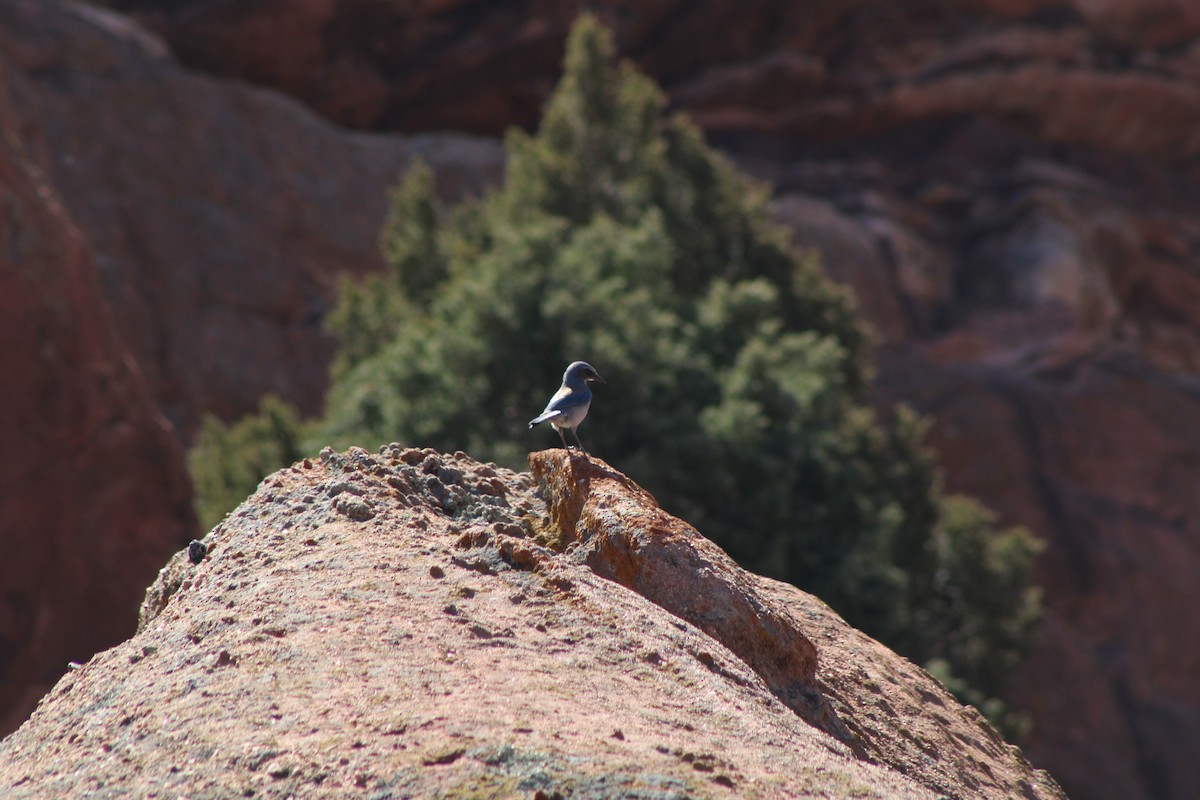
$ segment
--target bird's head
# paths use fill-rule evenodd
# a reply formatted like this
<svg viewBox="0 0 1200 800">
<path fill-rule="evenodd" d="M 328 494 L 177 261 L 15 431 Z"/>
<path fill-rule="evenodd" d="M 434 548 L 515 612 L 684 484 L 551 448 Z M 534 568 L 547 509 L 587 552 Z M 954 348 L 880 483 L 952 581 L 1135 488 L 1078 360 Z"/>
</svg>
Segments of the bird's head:
<svg viewBox="0 0 1200 800">
<path fill-rule="evenodd" d="M 604 379 L 600 376 L 592 366 L 586 362 L 582 361 L 575 361 L 569 365 L 564 374 L 563 382 L 568 385 L 595 381 L 601 383 L 605 383 Z"/>
</svg>

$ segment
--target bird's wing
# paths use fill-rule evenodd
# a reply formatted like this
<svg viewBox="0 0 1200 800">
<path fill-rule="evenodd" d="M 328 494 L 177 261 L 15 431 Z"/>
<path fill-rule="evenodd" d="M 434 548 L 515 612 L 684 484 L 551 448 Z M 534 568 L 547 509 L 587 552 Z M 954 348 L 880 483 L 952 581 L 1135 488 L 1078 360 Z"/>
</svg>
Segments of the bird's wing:
<svg viewBox="0 0 1200 800">
<path fill-rule="evenodd" d="M 544 410 L 543 414 L 553 411 L 565 412 L 573 408 L 590 403 L 592 395 L 590 391 L 585 388 L 581 390 L 568 388 L 564 386 L 552 397 Z"/>
<path fill-rule="evenodd" d="M 590 403 L 591 399 L 591 392 L 585 389 L 581 391 L 562 386 L 550 400 L 541 414 L 529 423 L 530 427 L 542 422 L 558 417 L 576 407 Z"/>
</svg>

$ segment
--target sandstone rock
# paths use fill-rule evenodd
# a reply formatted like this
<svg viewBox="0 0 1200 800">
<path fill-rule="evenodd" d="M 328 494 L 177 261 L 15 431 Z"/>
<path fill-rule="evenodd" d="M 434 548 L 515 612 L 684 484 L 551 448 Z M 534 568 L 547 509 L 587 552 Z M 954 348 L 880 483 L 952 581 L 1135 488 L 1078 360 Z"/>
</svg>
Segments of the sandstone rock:
<svg viewBox="0 0 1200 800">
<path fill-rule="evenodd" d="M 0 342 L 0 376 L 0 487 L 0 540 L 5 548 L 0 573 L 0 730 L 13 730 L 73 660 L 80 660 L 127 637 L 132 629 L 141 592 L 136 583 L 153 576 L 165 556 L 177 549 L 195 524 L 181 449 L 115 328 L 85 242 L 42 173 L 32 163 L 16 137 L 12 101 L 0 91 Z"/>
<path fill-rule="evenodd" d="M 573 558 L 588 565 L 598 575 L 626 586 L 674 615 L 687 620 L 734 652 L 764 680 L 772 693 L 809 722 L 848 742 L 852 739 L 814 689 L 818 652 L 785 609 L 771 608 L 747 574 L 717 546 L 660 509 L 650 495 L 621 474 L 590 458 L 575 459 L 554 450 L 531 454 L 530 467 L 548 501 L 553 539 L 561 545 L 579 544 Z"/>
<path fill-rule="evenodd" d="M 1186 677 L 1200 671 L 1200 622 L 1177 611 L 1200 603 L 1200 590 L 1191 578 L 1200 567 L 1192 539 L 1200 510 L 1194 479 L 1200 467 L 1200 405 L 1194 378 L 1152 368 L 1132 349 L 1092 344 L 1071 357 L 1060 351 L 1020 363 L 936 362 L 927 351 L 888 354 L 881 379 L 892 394 L 936 413 L 931 439 L 948 464 L 950 488 L 983 494 L 1005 516 L 1054 535 L 1039 572 L 1049 598 L 1048 618 L 1034 654 L 1016 677 L 1015 698 L 1038 722 L 1027 748 L 1036 761 L 1061 764 L 1057 776 L 1082 797 L 1190 797 L 1200 789 L 1193 761 L 1200 730 L 1200 687 Z"/>
<path fill-rule="evenodd" d="M 1176 55 L 1200 30 L 1200 11 L 1183 0 L 1130 3 L 1119 0 L 988 0 L 950 0 L 920 14 L 885 1 L 759 4 L 753 12 L 721 4 L 547 2 L 532 0 L 503 7 L 459 2 L 430 5 L 312 0 L 299 4 L 265 0 L 232 4 L 211 0 L 184 0 L 166 7 L 143 0 L 107 0 L 161 30 L 186 63 L 212 73 L 279 88 L 343 125 L 369 129 L 420 130 L 454 129 L 497 134 L 510 124 L 533 126 L 557 71 L 566 28 L 585 6 L 616 27 L 623 49 L 644 66 L 708 131 L 751 131 L 832 143 L 888 135 L 966 116 L 985 116 L 1029 131 L 1036 140 L 1178 159 L 1192 156 L 1200 147 L 1200 92 L 1193 81 L 1194 57 Z"/>
<path fill-rule="evenodd" d="M 193 797 L 339 795 L 360 791 L 399 796 L 501 796 L 906 797 L 1062 798 L 1059 788 L 919 669 L 852 629 L 816 599 L 796 589 L 744 573 L 686 524 L 663 513 L 643 490 L 602 462 L 555 451 L 533 455 L 551 510 L 538 498 L 532 477 L 454 456 L 390 446 L 373 455 L 356 449 L 278 472 L 206 538 L 208 556 L 196 566 L 180 551 L 149 594 L 138 635 L 65 676 L 26 724 L 0 744 L 0 784 L 9 798 L 172 792 Z M 755 670 L 753 638 L 731 637 L 732 649 L 694 625 L 687 610 L 722 605 L 703 594 L 715 574 L 725 580 L 729 631 L 758 623 L 743 611 L 750 602 L 792 628 L 786 640 L 817 651 L 820 662 L 812 690 L 828 696 L 871 760 L 807 723 L 775 695 L 769 678 Z M 674 575 L 675 597 L 654 600 L 596 573 L 628 556 L 637 541 L 651 547 L 623 577 Z M 357 522 L 338 509 L 337 499 L 348 495 L 374 506 L 375 517 Z M 565 551 L 561 512 L 582 509 Z"/>
<path fill-rule="evenodd" d="M 348 134 L 332 127 L 288 99 L 243 85 L 222 83 L 181 68 L 158 39 L 124 17 L 68 2 L 15 0 L 0 7 L 0 58 L 8 64 L 3 74 L 21 119 L 19 132 L 87 238 L 116 321 L 164 411 L 187 441 L 205 412 L 230 420 L 255 409 L 262 394 L 275 393 L 313 414 L 320 408 L 333 341 L 322 325 L 340 273 L 360 274 L 383 267 L 377 241 L 388 190 L 414 155 L 423 156 L 437 170 L 441 190 L 455 198 L 477 190 L 499 172 L 500 150 L 496 143 L 451 136 L 413 138 Z"/>
</svg>

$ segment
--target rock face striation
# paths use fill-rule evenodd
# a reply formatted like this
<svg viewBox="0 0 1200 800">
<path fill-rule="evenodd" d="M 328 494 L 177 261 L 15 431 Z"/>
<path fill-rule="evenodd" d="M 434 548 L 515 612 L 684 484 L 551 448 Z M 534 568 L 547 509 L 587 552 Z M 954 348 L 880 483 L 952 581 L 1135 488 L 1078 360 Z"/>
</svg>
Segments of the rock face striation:
<svg viewBox="0 0 1200 800">
<path fill-rule="evenodd" d="M 389 191 L 413 156 L 423 156 L 438 172 L 441 192 L 457 197 L 476 190 L 499 174 L 500 146 L 460 136 L 418 137 L 349 133 L 332 126 L 287 98 L 242 84 L 218 81 L 182 68 L 161 40 L 122 15 L 61 0 L 11 0 L 0 5 L 0 77 L 19 121 L 13 128 L 87 239 L 117 328 L 144 372 L 163 412 L 187 441 L 205 412 L 230 420 L 254 410 L 264 393 L 282 394 L 308 414 L 319 410 L 334 342 L 322 324 L 341 274 L 361 275 L 384 266 L 377 243 Z"/>
<path fill-rule="evenodd" d="M 1200 9 L 1179 0 L 944 0 L 911 7 L 880 0 L 823 0 L 802 4 L 768 0 L 748 9 L 721 3 L 527 0 L 501 5 L 456 0 L 433 5 L 383 3 L 367 0 L 285 2 L 262 0 L 232 4 L 221 0 L 106 0 L 106 4 L 135 16 L 162 33 L 184 62 L 205 72 L 278 88 L 346 127 L 413 131 L 451 129 L 498 135 L 510 124 L 534 126 L 559 67 L 566 30 L 583 9 L 597 13 L 618 32 L 622 48 L 668 89 L 673 99 L 709 131 L 767 132 L 803 146 L 894 136 L 907 128 L 976 116 L 1005 120 L 1038 141 L 1173 158 L 1200 152 L 1200 100 L 1193 43 L 1200 34 Z"/>
<path fill-rule="evenodd" d="M 531 454 L 532 476 L 481 464 L 466 457 L 390 446 L 376 454 L 331 452 L 274 474 L 196 548 L 176 554 L 147 594 L 137 635 L 66 675 L 23 726 L 0 744 L 0 785 L 6 798 L 173 793 L 194 797 L 339 795 L 360 791 L 376 797 L 696 797 L 1063 798 L 1057 785 L 925 673 L 850 627 L 813 596 L 743 571 L 687 524 L 666 514 L 643 489 L 599 460 L 557 450 Z"/>
</svg>

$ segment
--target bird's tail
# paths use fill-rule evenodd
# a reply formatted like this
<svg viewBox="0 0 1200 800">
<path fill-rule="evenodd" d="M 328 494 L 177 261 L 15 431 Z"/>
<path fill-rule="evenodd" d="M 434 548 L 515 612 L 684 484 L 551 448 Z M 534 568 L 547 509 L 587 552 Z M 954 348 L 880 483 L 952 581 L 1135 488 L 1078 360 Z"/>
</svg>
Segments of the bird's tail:
<svg viewBox="0 0 1200 800">
<path fill-rule="evenodd" d="M 529 428 L 531 429 L 540 423 L 561 415 L 561 410 L 554 410 L 545 412 L 529 422 Z"/>
</svg>

